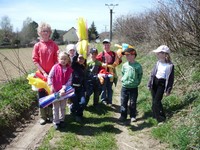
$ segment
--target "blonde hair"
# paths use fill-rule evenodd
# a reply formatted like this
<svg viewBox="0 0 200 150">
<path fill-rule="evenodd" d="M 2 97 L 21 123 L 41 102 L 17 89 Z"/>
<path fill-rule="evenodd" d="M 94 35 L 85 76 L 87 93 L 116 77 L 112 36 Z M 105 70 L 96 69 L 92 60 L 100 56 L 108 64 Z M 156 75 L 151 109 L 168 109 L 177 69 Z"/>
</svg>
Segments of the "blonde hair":
<svg viewBox="0 0 200 150">
<path fill-rule="evenodd" d="M 37 32 L 40 37 L 41 35 L 41 33 L 43 29 L 47 29 L 50 33 L 51 34 L 52 33 L 51 26 L 48 24 L 44 22 L 41 22 L 37 29 Z"/>
<path fill-rule="evenodd" d="M 66 56 L 68 60 L 68 64 L 71 64 L 71 60 L 69 54 L 65 53 L 67 52 L 62 51 L 58 53 L 58 58 L 61 58 L 62 56 Z"/>
</svg>

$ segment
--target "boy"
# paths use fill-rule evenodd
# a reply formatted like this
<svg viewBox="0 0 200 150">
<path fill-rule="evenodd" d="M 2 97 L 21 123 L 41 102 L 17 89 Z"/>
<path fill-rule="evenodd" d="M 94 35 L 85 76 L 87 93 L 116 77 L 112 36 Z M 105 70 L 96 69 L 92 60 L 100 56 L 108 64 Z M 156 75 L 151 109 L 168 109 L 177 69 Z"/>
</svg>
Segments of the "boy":
<svg viewBox="0 0 200 150">
<path fill-rule="evenodd" d="M 86 88 L 86 107 L 88 103 L 91 95 L 93 94 L 91 93 L 94 93 L 93 100 L 93 106 L 96 106 L 98 104 L 99 98 L 99 90 L 100 86 L 99 88 L 100 83 L 98 77 L 99 76 L 97 76 L 101 66 L 101 62 L 100 62 L 96 59 L 97 53 L 98 55 L 98 50 L 94 48 L 91 48 L 90 51 L 91 62 L 90 60 L 87 64 L 86 73 L 86 83 L 87 81 Z"/>
<path fill-rule="evenodd" d="M 120 111 L 121 115 L 119 119 L 121 121 L 126 121 L 127 117 L 128 107 L 128 102 L 130 99 L 129 108 L 131 122 L 135 122 L 136 120 L 136 106 L 138 94 L 138 87 L 141 82 L 142 76 L 143 74 L 142 67 L 135 59 L 137 55 L 136 50 L 132 48 L 126 48 L 122 53 L 122 55 L 125 55 L 127 60 L 127 62 L 123 64 L 122 69 L 122 77 L 121 82 L 122 80 L 121 97 L 121 102 Z"/>
</svg>

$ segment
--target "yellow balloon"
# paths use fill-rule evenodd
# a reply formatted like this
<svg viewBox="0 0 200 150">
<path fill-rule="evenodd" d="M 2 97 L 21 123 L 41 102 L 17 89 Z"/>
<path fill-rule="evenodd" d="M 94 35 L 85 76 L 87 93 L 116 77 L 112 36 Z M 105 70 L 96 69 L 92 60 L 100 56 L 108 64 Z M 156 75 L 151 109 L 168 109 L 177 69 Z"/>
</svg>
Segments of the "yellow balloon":
<svg viewBox="0 0 200 150">
<path fill-rule="evenodd" d="M 88 43 L 89 45 L 88 40 L 88 31 L 86 21 L 85 22 L 84 18 L 80 17 L 79 19 L 78 17 L 78 29 L 77 33 L 79 38 L 79 41 L 77 46 L 77 50 L 79 54 L 83 55 L 84 58 L 87 59 L 88 47 Z"/>
<path fill-rule="evenodd" d="M 42 80 L 43 79 L 33 77 L 31 74 L 29 75 L 28 75 L 27 79 L 30 81 L 28 82 L 29 84 L 34 86 L 39 89 L 42 88 L 44 88 L 47 92 L 49 95 L 51 92 L 50 87 L 46 84 L 48 83 Z"/>
</svg>

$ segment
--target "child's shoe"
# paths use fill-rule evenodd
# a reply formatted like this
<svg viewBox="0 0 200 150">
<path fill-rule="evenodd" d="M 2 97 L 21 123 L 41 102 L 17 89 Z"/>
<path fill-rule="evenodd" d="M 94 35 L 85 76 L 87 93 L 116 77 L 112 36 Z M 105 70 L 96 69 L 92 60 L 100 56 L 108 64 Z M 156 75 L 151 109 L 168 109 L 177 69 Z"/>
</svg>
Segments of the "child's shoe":
<svg viewBox="0 0 200 150">
<path fill-rule="evenodd" d="M 132 117 L 131 120 L 131 122 L 136 122 L 136 118 Z"/>
<path fill-rule="evenodd" d="M 58 130 L 60 124 L 54 124 L 54 129 L 57 130 Z"/>
<path fill-rule="evenodd" d="M 45 121 L 42 117 L 39 122 L 40 122 L 40 125 L 45 125 L 46 123 L 46 119 Z"/>
</svg>

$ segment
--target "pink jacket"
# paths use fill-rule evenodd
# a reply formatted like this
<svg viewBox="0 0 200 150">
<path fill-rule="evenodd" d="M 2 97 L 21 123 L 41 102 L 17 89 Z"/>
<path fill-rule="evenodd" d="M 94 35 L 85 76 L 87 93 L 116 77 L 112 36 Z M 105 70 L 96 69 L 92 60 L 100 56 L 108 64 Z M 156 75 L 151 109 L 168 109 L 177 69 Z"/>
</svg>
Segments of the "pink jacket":
<svg viewBox="0 0 200 150">
<path fill-rule="evenodd" d="M 42 40 L 39 41 L 39 42 L 35 44 L 33 50 L 32 55 L 32 59 L 35 64 L 37 64 L 37 63 L 43 68 L 46 73 L 49 73 L 54 64 L 58 63 L 57 62 L 57 55 L 58 49 L 59 49 L 57 45 L 53 40 L 48 40 L 50 41 L 45 42 Z"/>
<path fill-rule="evenodd" d="M 52 84 L 54 88 L 55 92 L 57 92 L 61 89 L 63 85 L 67 85 L 66 84 L 70 78 L 71 74 L 72 74 L 73 70 L 69 65 L 67 65 L 67 69 L 64 73 L 62 67 L 60 64 L 56 64 L 53 68 L 54 68 L 54 75 L 52 77 Z"/>
</svg>

